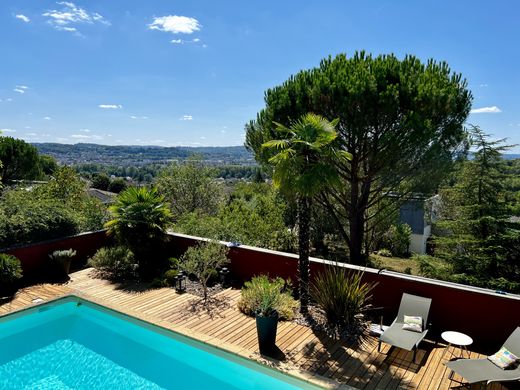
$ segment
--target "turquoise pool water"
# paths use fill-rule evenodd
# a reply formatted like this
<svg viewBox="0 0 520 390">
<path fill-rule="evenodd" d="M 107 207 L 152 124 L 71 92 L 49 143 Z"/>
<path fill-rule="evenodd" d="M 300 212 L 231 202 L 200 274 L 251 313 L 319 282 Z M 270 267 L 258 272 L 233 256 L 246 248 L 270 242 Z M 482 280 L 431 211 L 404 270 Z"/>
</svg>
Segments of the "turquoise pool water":
<svg viewBox="0 0 520 390">
<path fill-rule="evenodd" d="M 307 383 L 254 363 L 165 330 L 119 314 L 78 298 L 67 298 L 0 319 L 0 389 L 199 389 L 279 389 L 316 388 Z"/>
</svg>

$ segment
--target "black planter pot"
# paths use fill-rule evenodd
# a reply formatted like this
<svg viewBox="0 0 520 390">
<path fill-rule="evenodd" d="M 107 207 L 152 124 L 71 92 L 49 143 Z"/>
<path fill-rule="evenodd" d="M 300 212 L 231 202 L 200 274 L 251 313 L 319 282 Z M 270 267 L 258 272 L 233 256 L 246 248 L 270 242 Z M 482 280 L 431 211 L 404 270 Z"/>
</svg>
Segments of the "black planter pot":
<svg viewBox="0 0 520 390">
<path fill-rule="evenodd" d="M 275 312 L 272 316 L 266 316 L 256 315 L 256 323 L 259 347 L 261 353 L 266 353 L 272 352 L 275 348 L 278 318 L 278 313 Z"/>
</svg>

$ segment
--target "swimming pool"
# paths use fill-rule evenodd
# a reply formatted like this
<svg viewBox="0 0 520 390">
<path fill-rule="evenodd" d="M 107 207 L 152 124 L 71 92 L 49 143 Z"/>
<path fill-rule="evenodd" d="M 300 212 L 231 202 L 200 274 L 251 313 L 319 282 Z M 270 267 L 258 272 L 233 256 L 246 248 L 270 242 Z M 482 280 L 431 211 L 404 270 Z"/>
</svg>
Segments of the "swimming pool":
<svg viewBox="0 0 520 390">
<path fill-rule="evenodd" d="M 316 389 L 313 385 L 202 343 L 74 296 L 70 296 L 0 318 L 0 389 L 192 389 L 292 389 L 299 388 Z"/>
</svg>

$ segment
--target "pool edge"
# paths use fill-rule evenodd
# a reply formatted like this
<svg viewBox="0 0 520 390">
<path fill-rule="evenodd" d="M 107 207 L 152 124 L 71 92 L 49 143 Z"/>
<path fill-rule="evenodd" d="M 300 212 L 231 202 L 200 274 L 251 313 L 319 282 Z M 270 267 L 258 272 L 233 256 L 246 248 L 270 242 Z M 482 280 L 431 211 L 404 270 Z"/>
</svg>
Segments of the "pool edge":
<svg viewBox="0 0 520 390">
<path fill-rule="evenodd" d="M 75 300 L 84 301 L 90 304 L 115 313 L 117 315 L 125 317 L 148 328 L 157 328 L 167 335 L 170 332 L 182 338 L 186 338 L 189 342 L 214 349 L 225 355 L 228 354 L 233 358 L 237 359 L 245 365 L 256 365 L 261 371 L 265 370 L 270 371 L 287 376 L 294 379 L 305 382 L 311 385 L 327 389 L 355 389 L 355 388 L 331 379 L 322 377 L 297 368 L 284 367 L 281 369 L 277 367 L 273 367 L 263 361 L 271 362 L 278 365 L 280 361 L 263 356 L 257 356 L 251 351 L 220 340 L 217 338 L 193 331 L 183 326 L 179 326 L 152 316 L 148 316 L 127 308 L 122 309 L 100 299 L 95 298 L 75 290 L 56 297 L 44 300 L 43 302 L 33 303 L 21 308 L 0 315 L 0 321 L 8 317 L 12 318 L 25 314 L 42 306 L 62 301 Z M 259 357 L 265 361 L 259 360 Z"/>
</svg>

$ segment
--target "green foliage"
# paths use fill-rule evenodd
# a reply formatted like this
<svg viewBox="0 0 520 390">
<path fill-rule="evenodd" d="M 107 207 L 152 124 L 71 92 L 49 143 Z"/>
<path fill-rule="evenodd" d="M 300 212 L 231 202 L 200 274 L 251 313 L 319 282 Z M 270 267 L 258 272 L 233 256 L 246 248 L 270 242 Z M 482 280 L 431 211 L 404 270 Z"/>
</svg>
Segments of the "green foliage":
<svg viewBox="0 0 520 390">
<path fill-rule="evenodd" d="M 382 243 L 383 247 L 388 249 L 390 252 L 390 256 L 405 257 L 409 255 L 410 253 L 409 249 L 411 240 L 412 229 L 409 225 L 404 223 L 405 224 L 395 224 L 390 226 L 383 236 Z"/>
<path fill-rule="evenodd" d="M 103 173 L 101 173 L 93 175 L 92 180 L 92 187 L 101 190 L 108 190 L 109 186 L 111 182 L 109 176 Z"/>
<path fill-rule="evenodd" d="M 116 178 L 110 182 L 107 188 L 108 191 L 116 193 L 119 193 L 127 189 L 128 185 L 126 181 L 122 178 Z"/>
<path fill-rule="evenodd" d="M 0 176 L 3 182 L 6 183 L 12 180 L 32 180 L 40 178 L 42 174 L 38 152 L 36 148 L 22 140 L 9 137 L 0 136 L 0 161 L 2 161 L 3 166 L 0 172 Z"/>
<path fill-rule="evenodd" d="M 163 274 L 165 284 L 170 287 L 175 287 L 177 279 L 177 274 L 178 276 L 179 271 L 175 269 L 170 269 L 165 272 L 164 275 Z"/>
<path fill-rule="evenodd" d="M 307 312 L 309 273 L 310 230 L 311 210 L 311 199 L 327 187 L 333 187 L 338 185 L 340 176 L 334 165 L 340 161 L 350 159 L 352 155 L 336 148 L 334 142 L 338 138 L 335 130 L 338 120 L 330 122 L 318 115 L 307 113 L 287 127 L 278 123 L 275 130 L 279 133 L 279 137 L 263 143 L 262 148 L 274 150 L 273 154 L 268 161 L 273 167 L 273 182 L 285 195 L 298 200 L 298 236 L 300 304 L 300 309 L 303 313 Z"/>
<path fill-rule="evenodd" d="M 238 305 L 239 310 L 248 315 L 254 315 L 269 316 L 276 312 L 278 313 L 280 319 L 289 320 L 293 320 L 298 304 L 288 291 L 288 283 L 281 278 L 271 279 L 265 275 L 263 275 L 252 278 L 252 280 L 245 283 L 241 291 L 241 296 Z"/>
<path fill-rule="evenodd" d="M 284 217 L 287 207 L 286 203 L 277 190 L 266 183 L 239 183 L 235 187 L 226 204 L 222 205 L 215 216 L 208 216 L 199 211 L 183 215 L 177 222 L 175 226 L 176 230 L 183 233 L 220 240 L 240 242 L 244 244 L 277 250 L 294 251 L 296 247 L 295 234 L 285 224 Z"/>
<path fill-rule="evenodd" d="M 89 265 L 105 273 L 110 277 L 116 279 L 121 279 L 134 278 L 137 273 L 138 265 L 132 252 L 127 248 L 123 246 L 116 246 L 114 247 L 104 247 L 99 249 L 88 261 Z"/>
<path fill-rule="evenodd" d="M 72 235 L 80 232 L 101 229 L 107 215 L 105 207 L 98 201 L 89 197 L 86 192 L 84 182 L 69 168 L 60 168 L 55 173 L 53 178 L 46 184 L 35 185 L 27 188 L 20 187 L 7 189 L 1 194 L 0 203 L 0 247 L 6 247 L 19 244 L 30 243 Z"/>
<path fill-rule="evenodd" d="M 440 191 L 441 201 L 440 218 L 435 225 L 435 255 L 451 265 L 451 272 L 444 276 L 447 280 L 495 289 L 499 286 L 514 292 L 520 291 L 518 280 L 520 276 L 520 224 L 509 220 L 511 213 L 510 201 L 514 198 L 507 192 L 505 176 L 507 169 L 506 164 L 500 154 L 509 148 L 502 140 L 490 141 L 489 136 L 477 127 L 472 127 L 471 132 L 471 142 L 476 151 L 472 159 L 460 162 L 458 169 L 453 176 Z"/>
<path fill-rule="evenodd" d="M 195 158 L 190 158 L 184 164 L 174 163 L 162 172 L 156 182 L 158 190 L 166 199 L 170 205 L 173 214 L 178 218 L 188 213 L 197 212 L 208 215 L 215 215 L 223 198 L 223 187 L 215 181 L 215 170 L 205 165 L 200 161 Z"/>
<path fill-rule="evenodd" d="M 119 243 L 129 248 L 135 256 L 139 264 L 139 271 L 142 277 L 148 277 L 159 268 L 157 260 L 158 252 L 166 238 L 166 229 L 171 218 L 171 213 L 163 198 L 155 188 L 138 187 L 130 187 L 119 194 L 115 202 L 109 209 L 112 219 L 105 224 L 109 234 L 115 235 Z"/>
<path fill-rule="evenodd" d="M 215 277 L 217 273 L 216 268 L 222 266 L 228 262 L 227 256 L 228 250 L 226 247 L 215 241 L 210 241 L 197 244 L 197 245 L 189 248 L 181 257 L 181 267 L 187 274 L 195 276 L 199 281 L 203 287 L 204 299 L 207 303 L 208 295 L 208 283 L 211 277 Z"/>
<path fill-rule="evenodd" d="M 371 293 L 376 284 L 362 282 L 363 273 L 346 270 L 337 266 L 327 267 L 324 271 L 317 275 L 311 289 L 311 296 L 318 306 L 323 310 L 330 325 L 341 327 L 349 327 L 355 325 L 357 317 L 365 311 L 371 298 Z"/>
<path fill-rule="evenodd" d="M 71 248 L 70 249 L 64 250 L 59 250 L 53 251 L 50 255 L 49 253 L 49 258 L 53 261 L 59 264 L 63 264 L 64 262 L 71 261 L 69 260 L 76 256 L 76 251 Z"/>
<path fill-rule="evenodd" d="M 12 286 L 20 279 L 22 278 L 22 269 L 20 260 L 14 256 L 6 254 L 0 253 L 0 291 L 4 287 L 10 288 Z"/>
<path fill-rule="evenodd" d="M 54 157 L 46 155 L 40 155 L 39 158 L 39 162 L 42 172 L 45 176 L 50 176 L 54 174 L 58 169 L 58 165 Z"/>
<path fill-rule="evenodd" d="M 423 64 L 417 57 L 407 56 L 401 60 L 393 55 L 372 56 L 360 51 L 350 58 L 343 54 L 322 60 L 319 67 L 299 72 L 281 85 L 265 91 L 265 108 L 258 113 L 257 118 L 246 126 L 246 146 L 255 153 L 256 160 L 266 165 L 277 151 L 261 147 L 267 142 L 280 139 L 276 123 L 288 126 L 303 115 L 312 112 L 330 120 L 339 118 L 337 142 L 343 150 L 352 154 L 351 161 L 344 161 L 336 166 L 341 174 L 342 185 L 325 189 L 321 200 L 336 223 L 339 234 L 347 242 L 352 262 L 362 264 L 366 257 L 362 254 L 367 218 L 376 218 L 366 211 L 383 198 L 389 189 L 407 195 L 413 191 L 428 192 L 433 190 L 450 169 L 454 156 L 466 148 L 466 136 L 463 125 L 470 111 L 472 96 L 461 76 L 452 72 L 446 63 L 431 60 Z"/>
</svg>

